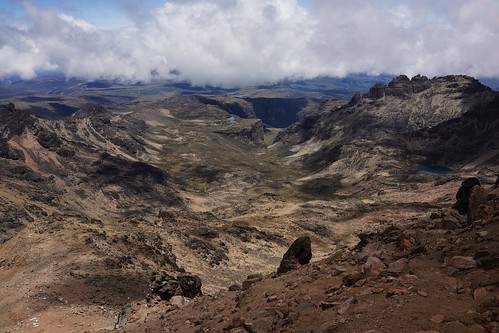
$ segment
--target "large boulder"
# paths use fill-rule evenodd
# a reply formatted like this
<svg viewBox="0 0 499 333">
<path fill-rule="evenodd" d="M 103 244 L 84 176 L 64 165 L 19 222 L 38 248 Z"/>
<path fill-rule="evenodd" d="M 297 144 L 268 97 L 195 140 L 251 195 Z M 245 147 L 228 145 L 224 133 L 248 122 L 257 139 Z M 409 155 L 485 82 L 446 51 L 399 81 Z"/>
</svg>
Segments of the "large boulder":
<svg viewBox="0 0 499 333">
<path fill-rule="evenodd" d="M 461 186 L 456 195 L 456 204 L 452 207 L 458 210 L 459 214 L 464 215 L 468 213 L 469 205 L 469 198 L 471 193 L 471 189 L 476 185 L 480 185 L 480 181 L 475 177 L 470 177 L 463 181 Z"/>
<path fill-rule="evenodd" d="M 298 264 L 303 265 L 309 263 L 312 257 L 311 240 L 309 236 L 302 236 L 295 240 L 283 256 L 278 269 L 278 274 L 282 274 L 296 268 Z"/>
</svg>

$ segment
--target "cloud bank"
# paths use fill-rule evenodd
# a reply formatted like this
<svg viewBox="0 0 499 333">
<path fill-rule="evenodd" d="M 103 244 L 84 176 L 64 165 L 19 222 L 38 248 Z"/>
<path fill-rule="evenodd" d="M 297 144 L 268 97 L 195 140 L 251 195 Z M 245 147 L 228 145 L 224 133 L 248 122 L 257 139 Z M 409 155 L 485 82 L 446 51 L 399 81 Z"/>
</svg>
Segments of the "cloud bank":
<svg viewBox="0 0 499 333">
<path fill-rule="evenodd" d="M 361 72 L 373 74 L 385 73 L 414 75 L 419 73 L 429 76 L 452 74 L 499 77 L 499 2 L 495 0 L 424 0 L 412 1 L 390 0 L 308 0 L 305 8 L 296 0 L 171 0 L 153 11 L 128 10 L 135 24 L 113 30 L 103 30 L 77 17 L 38 7 L 28 2 L 24 3 L 25 18 L 0 24 L 0 77 L 16 75 L 26 79 L 35 77 L 40 71 L 59 71 L 70 77 L 90 79 L 116 79 L 133 82 L 157 79 L 172 79 L 187 80 L 196 85 L 208 85 L 230 87 L 272 82 L 288 78 L 309 78 L 321 75 L 338 76 Z"/>
</svg>

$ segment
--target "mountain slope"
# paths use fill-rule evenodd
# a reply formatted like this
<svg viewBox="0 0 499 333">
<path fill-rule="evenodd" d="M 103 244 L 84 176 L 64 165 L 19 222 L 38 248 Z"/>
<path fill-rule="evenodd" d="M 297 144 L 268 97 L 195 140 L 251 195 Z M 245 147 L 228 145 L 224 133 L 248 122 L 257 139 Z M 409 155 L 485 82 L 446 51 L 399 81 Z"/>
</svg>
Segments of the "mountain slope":
<svg viewBox="0 0 499 333">
<path fill-rule="evenodd" d="M 458 169 L 467 166 L 495 166 L 498 158 L 499 95 L 473 78 L 462 76 L 449 76 L 430 80 L 424 77 L 416 76 L 410 80 L 403 75 L 391 81 L 388 85 L 376 84 L 365 95 L 356 94 L 346 106 L 336 107 L 324 100 L 311 112 L 278 137 L 279 144 L 275 149 L 280 150 L 291 161 L 299 161 L 320 175 L 333 174 L 347 183 L 354 179 L 367 185 L 371 179 L 384 179 L 389 182 L 395 183 L 414 174 L 416 165 L 421 164 L 432 166 L 437 165 Z"/>
</svg>

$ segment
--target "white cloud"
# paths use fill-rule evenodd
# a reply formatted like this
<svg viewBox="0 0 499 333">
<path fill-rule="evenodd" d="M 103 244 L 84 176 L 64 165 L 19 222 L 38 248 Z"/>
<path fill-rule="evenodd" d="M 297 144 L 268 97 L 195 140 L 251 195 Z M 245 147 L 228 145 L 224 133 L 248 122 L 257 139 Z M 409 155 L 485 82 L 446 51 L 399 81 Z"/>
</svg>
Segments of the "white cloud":
<svg viewBox="0 0 499 333">
<path fill-rule="evenodd" d="M 233 86 L 275 81 L 291 77 L 311 77 L 319 75 L 341 76 L 355 72 L 438 75 L 462 73 L 477 76 L 499 76 L 499 20 L 499 3 L 495 0 L 443 0 L 439 1 L 361 0 L 308 0 L 306 9 L 296 0 L 174 0 L 153 11 L 137 11 L 136 25 L 111 31 L 98 28 L 80 18 L 37 7 L 29 3 L 25 3 L 26 19 L 24 23 L 0 24 L 0 76 L 18 74 L 25 78 L 33 77 L 37 71 L 58 69 L 67 75 L 91 79 L 102 78 L 142 81 L 158 78 L 170 78 L 172 70 L 180 71 L 180 79 L 189 80 L 198 85 Z"/>
</svg>

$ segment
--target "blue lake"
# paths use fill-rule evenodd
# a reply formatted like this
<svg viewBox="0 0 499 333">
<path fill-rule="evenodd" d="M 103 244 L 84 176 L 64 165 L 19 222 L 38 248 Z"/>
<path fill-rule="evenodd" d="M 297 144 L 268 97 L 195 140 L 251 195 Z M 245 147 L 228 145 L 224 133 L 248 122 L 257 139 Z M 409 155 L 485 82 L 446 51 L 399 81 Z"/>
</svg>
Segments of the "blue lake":
<svg viewBox="0 0 499 333">
<path fill-rule="evenodd" d="M 442 166 L 431 166 L 421 165 L 417 165 L 416 168 L 419 172 L 420 171 L 427 173 L 438 175 L 443 175 L 448 174 L 453 171 L 449 168 Z"/>
</svg>

